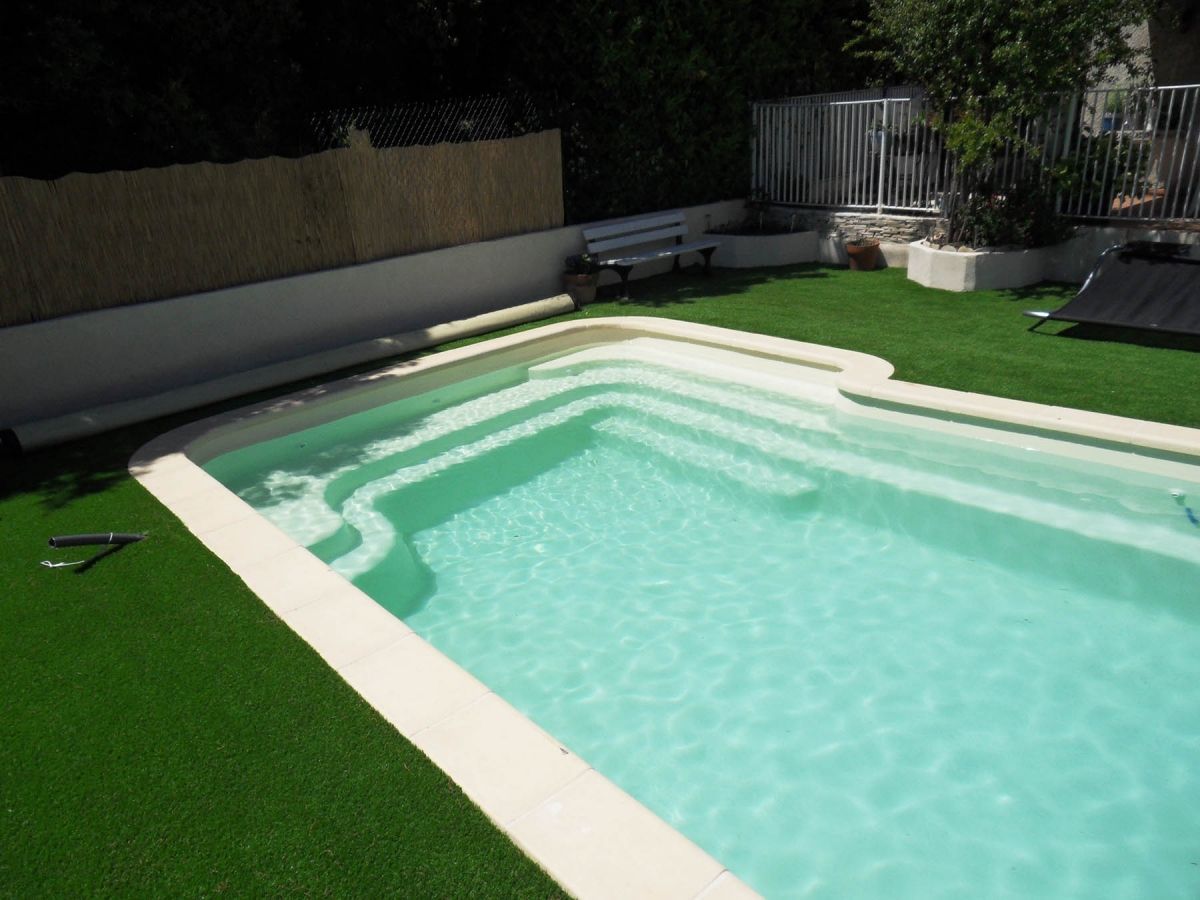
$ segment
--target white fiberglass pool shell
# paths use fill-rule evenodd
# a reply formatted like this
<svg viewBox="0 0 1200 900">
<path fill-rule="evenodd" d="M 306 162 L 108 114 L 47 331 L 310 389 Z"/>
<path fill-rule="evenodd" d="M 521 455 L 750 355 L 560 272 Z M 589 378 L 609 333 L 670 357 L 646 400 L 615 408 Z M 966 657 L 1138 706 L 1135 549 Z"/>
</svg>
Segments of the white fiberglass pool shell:
<svg viewBox="0 0 1200 900">
<path fill-rule="evenodd" d="M 580 897 L 753 897 L 753 892 L 712 858 L 519 713 L 342 576 L 314 556 L 201 469 L 200 465 L 226 452 L 500 368 L 570 354 L 572 361 L 592 356 L 674 359 L 704 375 L 821 398 L 856 415 L 913 419 L 918 412 L 925 428 L 985 435 L 989 440 L 1106 462 L 1141 472 L 1194 475 L 1200 456 L 1200 431 L 891 381 L 892 367 L 883 360 L 853 352 L 663 319 L 617 318 L 546 326 L 358 376 L 185 426 L 146 444 L 131 461 L 129 470 L 383 716 L 434 760 L 486 813 L 570 892 Z"/>
</svg>

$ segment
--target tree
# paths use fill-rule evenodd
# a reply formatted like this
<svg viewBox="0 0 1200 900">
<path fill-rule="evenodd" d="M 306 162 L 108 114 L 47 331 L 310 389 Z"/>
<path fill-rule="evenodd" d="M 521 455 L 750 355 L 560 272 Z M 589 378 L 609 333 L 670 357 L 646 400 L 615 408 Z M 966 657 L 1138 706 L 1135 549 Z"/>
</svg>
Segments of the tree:
<svg viewBox="0 0 1200 900">
<path fill-rule="evenodd" d="M 166 4 L 146 0 L 10 0 L 0 6 L 0 167 L 6 173 L 48 178 L 78 169 L 93 171 L 205 160 L 224 161 L 278 152 L 280 128 L 287 125 L 298 88 L 298 73 L 287 52 L 298 21 L 292 0 L 181 0 Z"/>
<path fill-rule="evenodd" d="M 1124 68 L 1137 78 L 1146 72 L 1145 54 L 1129 44 L 1130 29 L 1143 24 L 1158 6 L 1157 0 L 877 0 L 871 5 L 864 38 L 853 45 L 860 54 L 892 67 L 902 77 L 922 85 L 934 108 L 944 111 L 934 124 L 941 128 L 957 163 L 961 211 L 968 216 L 973 203 L 979 209 L 1022 193 L 1012 213 L 1030 216 L 1029 194 L 1046 189 L 1051 173 L 1042 173 L 1038 184 L 998 185 L 990 183 L 995 161 L 1007 143 L 1020 145 L 1020 123 L 1045 114 L 1049 95 L 1081 91 L 1115 68 Z M 971 222 L 952 222 L 952 229 L 970 232 Z"/>
</svg>

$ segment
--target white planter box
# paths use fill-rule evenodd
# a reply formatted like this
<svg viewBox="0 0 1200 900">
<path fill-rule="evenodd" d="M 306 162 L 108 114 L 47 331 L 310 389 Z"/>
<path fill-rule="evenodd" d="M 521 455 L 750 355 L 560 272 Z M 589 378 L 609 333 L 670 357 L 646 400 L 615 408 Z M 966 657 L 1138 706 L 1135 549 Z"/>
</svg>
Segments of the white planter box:
<svg viewBox="0 0 1200 900">
<path fill-rule="evenodd" d="M 1013 288 L 1034 284 L 1049 277 L 1058 257 L 1058 247 L 1005 251 L 979 251 L 961 252 L 937 249 L 918 241 L 909 245 L 907 278 L 929 287 L 959 292 Z"/>
<path fill-rule="evenodd" d="M 1078 227 L 1070 240 L 1056 245 L 1029 250 L 960 253 L 932 248 L 918 241 L 908 245 L 908 278 L 926 286 L 955 291 L 1002 289 L 1026 286 L 1044 280 L 1081 283 L 1095 265 L 1102 251 L 1112 246 L 1139 240 L 1178 242 L 1200 245 L 1200 234 L 1165 230 L 1159 231 L 1142 227 L 1121 228 L 1109 227 Z"/>
<path fill-rule="evenodd" d="M 818 260 L 818 245 L 816 231 L 808 231 L 771 235 L 709 235 L 720 239 L 721 245 L 712 256 L 712 266 L 726 268 L 746 268 L 790 265 Z"/>
</svg>

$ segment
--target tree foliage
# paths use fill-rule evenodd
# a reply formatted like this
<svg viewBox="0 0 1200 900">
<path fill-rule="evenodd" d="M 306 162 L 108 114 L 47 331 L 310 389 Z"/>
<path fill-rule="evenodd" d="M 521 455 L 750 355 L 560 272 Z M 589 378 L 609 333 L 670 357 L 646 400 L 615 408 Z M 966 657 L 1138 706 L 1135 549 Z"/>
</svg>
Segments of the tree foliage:
<svg viewBox="0 0 1200 900">
<path fill-rule="evenodd" d="M 749 103 L 754 99 L 859 84 L 870 63 L 842 52 L 854 16 L 866 15 L 866 0 L 852 0 L 835 15 L 814 0 L 699 0 L 683 5 L 661 0 L 566 0 L 550 5 L 518 0 L 211 0 L 9 0 L 0 6 L 0 173 L 52 177 L 62 173 L 306 152 L 306 117 L 321 110 L 518 92 L 532 96 L 544 121 L 562 128 L 568 216 L 579 220 L 741 195 L 749 188 Z"/>
<path fill-rule="evenodd" d="M 110 0 L 9 0 L 0 7 L 0 171 L 6 174 L 55 175 L 75 169 L 91 171 L 206 159 L 220 160 L 268 154 L 278 146 L 300 84 L 290 47 L 298 29 L 295 0 L 180 0 L 167 4 Z"/>
<path fill-rule="evenodd" d="M 829 16 L 827 5 L 808 0 L 696 0 L 684 6 L 664 0 L 620 0 L 603 4 L 575 3 L 568 15 L 545 16 L 533 11 L 513 15 L 506 41 L 525 48 L 531 60 L 546 61 L 517 71 L 516 81 L 544 100 L 563 129 L 568 213 L 575 221 L 743 195 L 749 187 L 749 104 L 753 100 L 826 89 L 847 80 L 857 86 L 866 66 L 840 51 L 850 32 L 850 16 Z"/>
<path fill-rule="evenodd" d="M 955 106 L 956 115 L 947 132 L 964 165 L 987 161 L 988 154 L 1014 135 L 1017 121 L 1044 113 L 1047 95 L 1083 89 L 1098 82 L 1111 69 L 1124 69 L 1136 77 L 1145 73 L 1146 59 L 1127 40 L 1131 29 L 1144 23 L 1158 5 L 1157 0 L 878 0 L 870 6 L 866 40 L 857 45 L 870 57 L 892 67 L 903 77 L 921 85 L 937 107 Z"/>
<path fill-rule="evenodd" d="M 958 164 L 960 203 L 952 229 L 969 238 L 971 232 L 1007 234 L 1017 229 L 1013 218 L 1034 209 L 1045 220 L 1048 192 L 1046 183 L 992 184 L 993 162 L 1007 145 L 1021 145 L 1021 123 L 1045 114 L 1050 95 L 1079 91 L 1098 82 L 1108 72 L 1124 69 L 1136 78 L 1146 74 L 1145 56 L 1128 42 L 1129 30 L 1145 22 L 1158 5 L 1157 0 L 876 0 L 871 6 L 863 38 L 851 43 L 861 55 L 875 60 L 924 88 L 935 109 L 946 111 L 933 121 L 944 133 Z M 1055 233 L 1050 225 L 1032 230 L 1040 236 Z"/>
</svg>

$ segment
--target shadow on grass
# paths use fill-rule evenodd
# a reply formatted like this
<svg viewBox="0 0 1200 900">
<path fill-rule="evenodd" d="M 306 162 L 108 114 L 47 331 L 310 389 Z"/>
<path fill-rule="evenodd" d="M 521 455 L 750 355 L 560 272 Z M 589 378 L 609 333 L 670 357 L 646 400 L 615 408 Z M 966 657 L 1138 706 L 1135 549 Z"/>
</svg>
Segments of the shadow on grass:
<svg viewBox="0 0 1200 900">
<path fill-rule="evenodd" d="M 634 282 L 630 286 L 630 299 L 619 299 L 619 285 L 605 286 L 600 293 L 601 299 L 615 302 L 622 306 L 660 309 L 678 305 L 693 304 L 701 300 L 746 293 L 755 286 L 774 281 L 820 278 L 829 278 L 827 266 L 814 263 L 785 267 L 749 269 L 717 269 L 705 277 L 700 266 L 691 267 L 679 272 L 673 272 Z"/>
<path fill-rule="evenodd" d="M 0 459 L 0 500 L 26 493 L 37 495 L 41 504 L 51 510 L 61 509 L 82 498 L 103 493 L 127 479 L 129 458 L 141 447 L 154 438 L 181 426 L 218 414 L 257 404 L 268 404 L 246 414 L 249 419 L 271 414 L 285 405 L 269 403 L 299 392 L 310 398 L 332 393 L 335 382 L 350 378 L 353 384 L 369 383 L 381 369 L 410 364 L 428 351 L 418 351 L 372 361 L 250 393 L 53 446 L 35 449 L 15 457 Z"/>
<path fill-rule="evenodd" d="M 1079 291 L 1079 285 L 1065 282 L 1041 282 L 1034 285 L 1018 288 L 996 291 L 997 295 L 1002 299 L 1010 302 L 1033 303 L 1042 304 L 1042 308 L 1054 309 L 1062 305 Z"/>
<path fill-rule="evenodd" d="M 0 500 L 22 493 L 37 494 L 43 505 L 53 509 L 63 508 L 79 498 L 104 492 L 122 481 L 127 475 L 126 465 L 134 450 L 160 430 L 142 424 L 103 435 L 29 453 L 19 457 L 0 459 Z"/>
<path fill-rule="evenodd" d="M 124 549 L 127 545 L 113 545 L 104 550 L 77 564 L 73 563 L 68 563 L 71 572 L 75 575 L 80 575 L 85 574 L 91 569 L 103 560 L 112 556 Z"/>
<path fill-rule="evenodd" d="M 1056 332 L 1039 329 L 1039 333 L 1085 341 L 1112 342 L 1132 344 L 1144 347 L 1200 352 L 1200 336 L 1167 333 L 1150 330 L 1091 324 L 1072 324 Z"/>
</svg>

